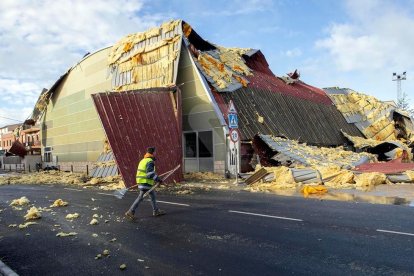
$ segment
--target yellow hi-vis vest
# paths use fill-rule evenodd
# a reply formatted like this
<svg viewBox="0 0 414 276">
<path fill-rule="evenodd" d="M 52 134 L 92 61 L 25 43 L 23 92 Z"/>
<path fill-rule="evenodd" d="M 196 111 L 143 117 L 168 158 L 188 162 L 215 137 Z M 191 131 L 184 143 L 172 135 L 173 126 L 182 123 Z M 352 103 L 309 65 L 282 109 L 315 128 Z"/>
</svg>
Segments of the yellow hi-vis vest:
<svg viewBox="0 0 414 276">
<path fill-rule="evenodd" d="M 136 183 L 139 184 L 144 184 L 152 186 L 154 184 L 154 180 L 152 178 L 150 179 L 147 178 L 147 171 L 146 173 L 147 164 L 154 160 L 151 158 L 143 158 L 139 163 L 136 175 Z M 154 172 L 155 170 L 155 165 L 154 167 Z"/>
</svg>

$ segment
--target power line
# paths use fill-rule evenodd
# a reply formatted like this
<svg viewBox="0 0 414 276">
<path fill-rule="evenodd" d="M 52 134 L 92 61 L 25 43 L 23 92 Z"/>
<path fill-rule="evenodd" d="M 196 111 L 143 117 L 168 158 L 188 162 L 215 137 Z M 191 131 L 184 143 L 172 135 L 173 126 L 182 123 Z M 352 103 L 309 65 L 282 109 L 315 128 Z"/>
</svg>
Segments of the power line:
<svg viewBox="0 0 414 276">
<path fill-rule="evenodd" d="M 11 120 L 18 122 L 21 122 L 22 124 L 23 121 L 10 118 L 2 116 L 0 116 L 0 118 Z"/>
</svg>

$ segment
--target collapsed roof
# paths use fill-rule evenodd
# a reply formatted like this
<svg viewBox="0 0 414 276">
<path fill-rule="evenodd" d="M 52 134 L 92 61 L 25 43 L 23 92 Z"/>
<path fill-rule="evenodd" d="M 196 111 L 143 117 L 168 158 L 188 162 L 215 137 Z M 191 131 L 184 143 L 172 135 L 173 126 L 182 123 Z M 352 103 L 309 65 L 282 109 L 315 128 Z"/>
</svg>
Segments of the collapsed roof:
<svg viewBox="0 0 414 276">
<path fill-rule="evenodd" d="M 347 141 L 340 132 L 340 128 L 352 136 L 362 136 L 361 132 L 353 125 L 348 123 L 333 105 L 331 100 L 324 91 L 300 81 L 298 73 L 282 78 L 276 77 L 269 68 L 265 58 L 259 50 L 251 49 L 227 48 L 212 44 L 202 39 L 192 28 L 189 24 L 181 20 L 174 20 L 163 24 L 148 31 L 129 35 L 123 38 L 112 47 L 108 60 L 112 79 L 112 86 L 114 91 L 126 91 L 159 87 L 169 87 L 177 85 L 176 80 L 181 47 L 187 47 L 198 69 L 206 80 L 222 113 L 226 117 L 228 103 L 232 99 L 239 111 L 239 121 L 242 140 L 250 140 L 258 133 L 281 136 L 317 145 L 340 145 Z"/>
</svg>

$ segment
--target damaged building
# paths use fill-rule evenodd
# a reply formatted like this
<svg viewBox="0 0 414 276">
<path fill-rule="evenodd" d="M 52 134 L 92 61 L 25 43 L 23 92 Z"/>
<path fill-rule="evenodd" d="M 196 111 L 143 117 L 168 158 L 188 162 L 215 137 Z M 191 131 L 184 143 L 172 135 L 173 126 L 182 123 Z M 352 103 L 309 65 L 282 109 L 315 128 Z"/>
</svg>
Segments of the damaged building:
<svg viewBox="0 0 414 276">
<path fill-rule="evenodd" d="M 156 146 L 158 150 L 158 171 L 166 171 L 178 164 L 182 164 L 181 169 L 175 173 L 171 180 L 181 181 L 183 172 L 210 171 L 223 174 L 227 171 L 235 171 L 231 163 L 234 144 L 230 141 L 227 117 L 228 104 L 232 101 L 238 112 L 241 144 L 235 146 L 241 154 L 239 165 L 242 172 L 253 170 L 257 155 L 265 161 L 266 149 L 261 149 L 260 144 L 267 143 L 257 134 L 277 136 L 316 146 L 335 147 L 349 143 L 348 135 L 352 137 L 369 138 L 363 128 L 344 114 L 333 94 L 302 82 L 297 71 L 282 77 L 274 76 L 261 50 L 220 47 L 205 40 L 187 23 L 181 20 L 173 20 L 144 32 L 128 35 L 114 45 L 87 55 L 58 79 L 52 87 L 41 94 L 34 113 L 41 117 L 41 130 L 42 152 L 45 164 L 58 165 L 63 168 L 71 166 L 83 171 L 87 164 L 91 168 L 98 163 L 109 163 L 106 173 L 121 173 L 127 186 L 134 184 L 136 167 L 147 146 Z M 401 123 L 408 124 L 403 116 Z"/>
</svg>

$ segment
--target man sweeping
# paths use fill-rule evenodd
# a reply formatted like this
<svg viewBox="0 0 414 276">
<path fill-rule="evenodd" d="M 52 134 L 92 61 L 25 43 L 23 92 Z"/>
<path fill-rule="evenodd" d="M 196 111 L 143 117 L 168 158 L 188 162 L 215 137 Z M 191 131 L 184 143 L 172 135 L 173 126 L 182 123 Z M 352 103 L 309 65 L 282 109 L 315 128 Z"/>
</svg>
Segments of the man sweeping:
<svg viewBox="0 0 414 276">
<path fill-rule="evenodd" d="M 140 191 L 139 195 L 125 214 L 126 217 L 130 219 L 134 219 L 134 215 L 136 210 L 143 199 L 144 194 L 150 190 L 156 182 L 162 183 L 162 179 L 156 174 L 155 169 L 155 156 L 155 147 L 149 147 L 143 159 L 139 163 L 136 175 L 136 181 L 139 186 L 138 187 Z M 149 194 L 151 199 L 151 203 L 153 210 L 153 216 L 158 216 L 163 215 L 166 213 L 159 209 L 157 205 L 155 192 L 153 189 Z"/>
</svg>

